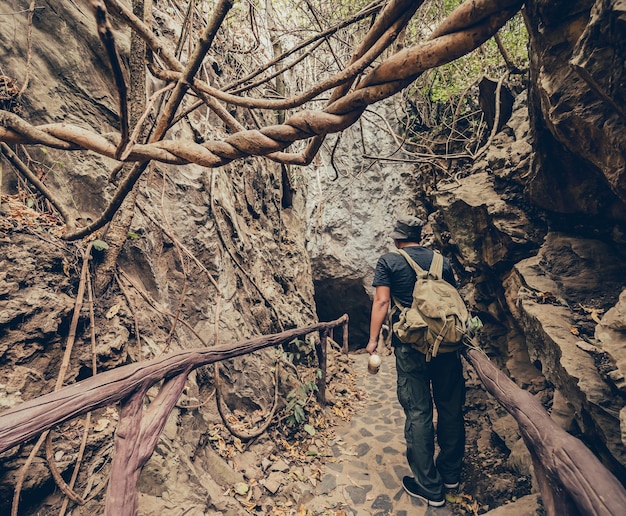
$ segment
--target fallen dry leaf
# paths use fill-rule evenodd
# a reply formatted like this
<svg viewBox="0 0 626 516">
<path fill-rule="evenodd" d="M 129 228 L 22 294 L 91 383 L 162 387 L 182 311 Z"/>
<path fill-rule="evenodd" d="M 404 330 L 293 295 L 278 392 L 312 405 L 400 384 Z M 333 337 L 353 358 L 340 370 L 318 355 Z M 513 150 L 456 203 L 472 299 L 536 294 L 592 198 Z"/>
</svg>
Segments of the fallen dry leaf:
<svg viewBox="0 0 626 516">
<path fill-rule="evenodd" d="M 100 432 L 104 431 L 109 424 L 109 420 L 108 419 L 100 418 L 94 425 L 94 431 L 96 432 Z"/>
<path fill-rule="evenodd" d="M 118 313 L 122 306 L 122 304 L 121 303 L 117 303 L 109 309 L 105 315 L 106 319 L 112 319 Z"/>
</svg>

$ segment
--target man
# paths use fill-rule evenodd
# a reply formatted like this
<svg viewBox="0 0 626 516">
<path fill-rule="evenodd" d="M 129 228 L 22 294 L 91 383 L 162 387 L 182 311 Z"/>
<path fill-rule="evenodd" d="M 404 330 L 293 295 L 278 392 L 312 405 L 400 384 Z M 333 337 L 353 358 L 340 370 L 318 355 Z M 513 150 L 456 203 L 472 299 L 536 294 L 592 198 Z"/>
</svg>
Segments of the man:
<svg viewBox="0 0 626 516">
<path fill-rule="evenodd" d="M 425 354 L 408 344 L 402 343 L 394 333 L 392 339 L 397 369 L 397 396 L 406 413 L 405 434 L 408 462 L 414 477 L 407 476 L 403 477 L 403 487 L 410 496 L 424 500 L 430 505 L 437 507 L 445 504 L 444 489 L 456 489 L 459 484 L 465 440 L 465 433 L 462 409 L 465 397 L 465 387 L 461 360 L 458 352 L 440 353 L 428 361 Z M 369 340 L 366 349 L 371 355 L 376 352 L 379 334 L 393 299 L 403 306 L 411 306 L 416 274 L 403 256 L 397 253 L 387 253 L 378 259 L 373 284 L 376 290 L 372 308 Z M 420 245 L 423 222 L 417 217 L 408 217 L 397 221 L 391 235 L 396 248 L 405 250 L 422 269 L 429 271 L 434 251 Z M 435 462 L 434 451 L 433 398 L 437 409 L 437 439 L 440 451 Z M 443 279 L 456 287 L 456 283 L 449 260 L 444 259 Z M 392 315 L 392 325 L 398 319 L 397 310 Z"/>
</svg>

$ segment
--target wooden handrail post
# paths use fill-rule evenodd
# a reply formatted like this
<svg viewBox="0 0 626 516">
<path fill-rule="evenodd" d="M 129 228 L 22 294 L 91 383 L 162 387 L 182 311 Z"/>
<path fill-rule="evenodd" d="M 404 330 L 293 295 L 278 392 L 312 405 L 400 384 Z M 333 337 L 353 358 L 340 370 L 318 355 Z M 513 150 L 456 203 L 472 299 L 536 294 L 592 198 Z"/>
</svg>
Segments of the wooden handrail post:
<svg viewBox="0 0 626 516">
<path fill-rule="evenodd" d="M 345 319 L 343 323 L 342 322 L 343 340 L 343 348 L 342 350 L 345 355 L 348 355 L 349 351 L 348 326 L 349 320 L 349 316 L 346 314 L 344 314 Z"/>
<path fill-rule="evenodd" d="M 546 514 L 553 516 L 580 514 L 569 493 L 564 489 L 553 487 L 549 480 L 546 469 L 532 447 L 529 450 L 531 456 L 533 468 L 541 496 L 541 500 Z"/>
<path fill-rule="evenodd" d="M 331 329 L 342 324 L 344 329 L 344 348 L 347 352 L 347 327 L 348 315 L 336 320 L 293 329 L 240 342 L 234 345 L 183 350 L 172 354 L 110 370 L 23 403 L 0 413 L 0 453 L 49 429 L 53 426 L 95 409 L 121 401 L 120 419 L 115 435 L 115 448 L 106 500 L 105 516 L 136 516 L 138 508 L 137 483 L 141 470 L 152 454 L 161 432 L 185 385 L 189 372 L 198 367 L 289 342 L 295 338 L 320 331 L 320 342 L 315 346 L 321 373 L 317 381 L 318 399 L 322 407 L 326 403 L 327 357 L 327 340 Z M 142 404 L 146 391 L 161 380 L 165 380 L 157 396 L 146 409 Z"/>
<path fill-rule="evenodd" d="M 318 359 L 319 367 L 321 372 L 317 380 L 317 388 L 318 386 L 317 398 L 322 407 L 326 405 L 326 394 L 325 396 L 327 369 L 327 343 L 328 329 L 326 328 L 320 330 L 320 342 L 315 346 Z"/>
<path fill-rule="evenodd" d="M 152 385 L 164 379 L 198 367 L 282 344 L 316 331 L 341 324 L 347 316 L 344 316 L 334 321 L 314 324 L 304 328 L 297 328 L 240 342 L 233 345 L 204 348 L 187 349 L 146 361 L 138 362 L 107 371 L 18 405 L 0 413 L 0 453 L 20 443 L 30 439 L 49 428 L 95 409 L 112 404 L 131 395 L 136 390 L 147 384 Z"/>
<path fill-rule="evenodd" d="M 169 416 L 184 389 L 191 366 L 178 375 L 165 380 L 158 394 L 147 408 L 143 409 L 143 399 L 150 384 L 145 385 L 122 401 L 118 426 L 115 435 L 115 450 L 111 468 L 111 472 L 106 501 L 105 516 L 136 516 L 138 511 L 138 498 L 137 483 L 143 467 L 151 456 Z"/>
</svg>

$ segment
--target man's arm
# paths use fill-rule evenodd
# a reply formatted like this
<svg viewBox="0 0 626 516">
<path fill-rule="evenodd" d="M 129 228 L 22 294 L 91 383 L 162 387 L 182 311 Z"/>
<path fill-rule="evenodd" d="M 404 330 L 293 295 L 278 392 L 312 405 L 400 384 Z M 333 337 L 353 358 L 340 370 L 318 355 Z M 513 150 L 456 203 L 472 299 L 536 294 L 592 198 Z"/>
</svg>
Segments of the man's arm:
<svg viewBox="0 0 626 516">
<path fill-rule="evenodd" d="M 375 292 L 372 308 L 370 324 L 370 332 L 369 341 L 366 347 L 366 351 L 371 354 L 375 353 L 378 345 L 378 339 L 382 325 L 387 315 L 390 303 L 390 287 L 386 286 L 377 286 Z"/>
</svg>

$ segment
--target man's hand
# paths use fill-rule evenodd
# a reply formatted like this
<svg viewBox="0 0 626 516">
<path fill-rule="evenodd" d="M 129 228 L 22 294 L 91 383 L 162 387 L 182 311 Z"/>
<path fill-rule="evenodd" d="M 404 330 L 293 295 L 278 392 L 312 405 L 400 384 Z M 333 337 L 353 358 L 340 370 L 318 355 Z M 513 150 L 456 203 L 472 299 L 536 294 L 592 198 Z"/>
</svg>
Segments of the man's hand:
<svg viewBox="0 0 626 516">
<path fill-rule="evenodd" d="M 378 341 L 372 341 L 370 340 L 367 345 L 366 347 L 366 351 L 371 355 L 375 353 L 377 349 L 378 343 Z"/>
</svg>

